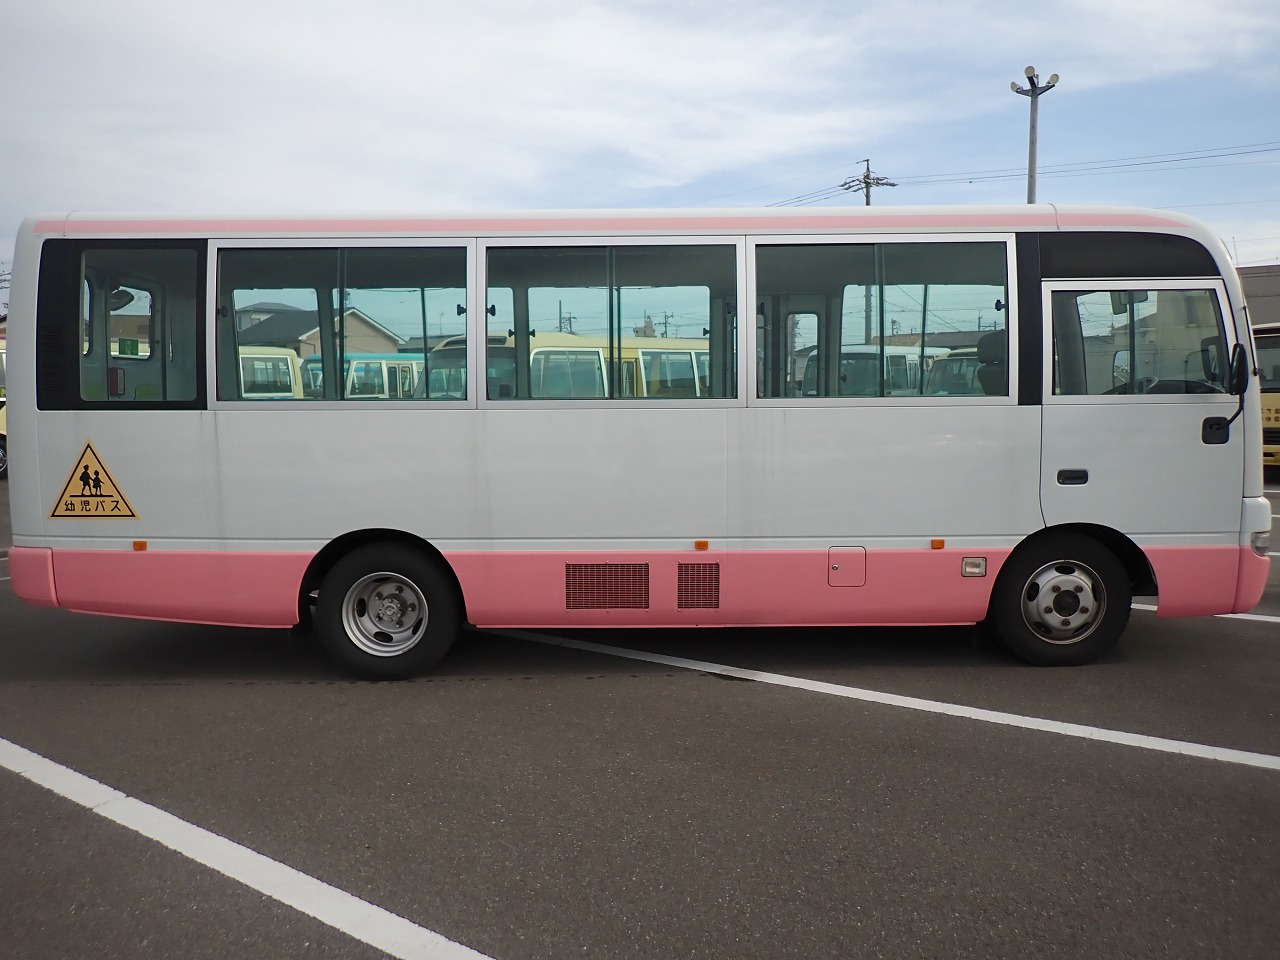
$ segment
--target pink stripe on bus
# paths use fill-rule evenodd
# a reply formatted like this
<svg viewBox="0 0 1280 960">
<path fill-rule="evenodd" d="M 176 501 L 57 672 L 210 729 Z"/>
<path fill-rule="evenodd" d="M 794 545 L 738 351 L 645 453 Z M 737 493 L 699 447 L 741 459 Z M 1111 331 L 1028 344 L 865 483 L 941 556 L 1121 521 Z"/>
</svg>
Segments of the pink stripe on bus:
<svg viewBox="0 0 1280 960">
<path fill-rule="evenodd" d="M 480 627 L 883 625 L 933 625 L 973 623 L 984 618 L 995 579 L 1011 550 L 871 550 L 852 562 L 855 586 L 842 586 L 828 550 L 768 551 L 539 552 L 452 551 L 446 556 L 463 588 L 469 621 Z M 313 555 L 304 553 L 83 550 L 13 547 L 9 553 L 14 592 L 28 602 L 89 613 L 248 627 L 285 628 L 297 623 L 301 581 Z M 1244 611 L 1255 605 L 1265 587 L 1270 563 L 1247 548 L 1221 547 L 1154 547 L 1146 550 L 1159 584 L 1159 617 L 1199 616 Z M 962 577 L 960 564 L 965 557 L 986 557 L 986 577 Z"/>
<path fill-rule="evenodd" d="M 297 623 L 301 579 L 312 556 L 300 553 L 60 550 L 54 552 L 53 563 L 59 606 L 76 611 L 141 618 L 251 627 L 286 628 Z"/>
<path fill-rule="evenodd" d="M 55 607 L 59 605 L 55 584 L 53 564 L 53 551 L 48 548 L 32 548 L 15 546 L 9 549 L 9 568 L 14 592 L 21 599 L 33 605 Z"/>
<path fill-rule="evenodd" d="M 1147 547 L 1145 551 L 1155 574 L 1159 595 L 1156 616 L 1163 618 L 1213 615 L 1231 612 L 1236 608 L 1238 571 L 1242 560 L 1241 553 L 1253 553 L 1249 548 L 1226 545 L 1209 546 Z"/>
<path fill-rule="evenodd" d="M 642 553 L 453 552 L 447 555 L 466 596 L 468 618 L 477 626 L 512 627 L 739 625 L 910 625 L 972 623 L 985 617 L 990 589 L 1008 550 L 886 550 L 867 553 L 863 587 L 831 587 L 828 551 L 815 551 L 662 552 Z M 569 563 L 588 566 L 585 576 L 598 578 L 600 594 L 608 594 L 611 573 L 619 581 L 609 606 L 571 607 L 566 584 Z M 715 605 L 706 602 L 708 594 L 697 587 L 686 588 L 686 606 L 680 606 L 680 564 L 719 564 Z M 988 558 L 987 578 L 961 577 L 961 558 L 979 556 Z M 621 566 L 645 563 L 644 588 L 627 586 Z M 702 572 L 686 568 L 686 576 L 694 582 Z"/>
<path fill-rule="evenodd" d="M 477 217 L 377 218 L 124 218 L 41 220 L 34 225 L 37 233 L 84 235 L 174 235 L 220 236 L 265 234 L 342 235 L 457 235 L 480 236 L 548 232 L 569 234 L 722 232 L 726 233 L 768 230 L 848 230 L 854 232 L 885 230 L 1052 229 L 1060 225 L 1078 227 L 1182 227 L 1178 222 L 1151 214 L 1116 212 L 1069 212 L 1058 215 L 1053 211 L 1036 210 L 1027 212 L 995 211 L 953 213 L 922 211 L 888 211 L 881 213 L 782 214 L 775 216 L 729 213 L 698 215 L 631 215 L 613 212 L 595 217 L 587 214 Z"/>
</svg>

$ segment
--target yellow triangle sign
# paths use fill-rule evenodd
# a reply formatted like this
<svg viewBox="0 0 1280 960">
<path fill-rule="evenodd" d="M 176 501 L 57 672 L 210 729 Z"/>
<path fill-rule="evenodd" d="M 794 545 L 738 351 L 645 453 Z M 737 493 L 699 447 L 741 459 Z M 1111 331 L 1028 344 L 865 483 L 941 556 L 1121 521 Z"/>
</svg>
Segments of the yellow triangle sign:
<svg viewBox="0 0 1280 960">
<path fill-rule="evenodd" d="M 137 516 L 90 443 L 86 443 L 83 451 L 73 467 L 49 518 L 133 519 Z"/>
</svg>

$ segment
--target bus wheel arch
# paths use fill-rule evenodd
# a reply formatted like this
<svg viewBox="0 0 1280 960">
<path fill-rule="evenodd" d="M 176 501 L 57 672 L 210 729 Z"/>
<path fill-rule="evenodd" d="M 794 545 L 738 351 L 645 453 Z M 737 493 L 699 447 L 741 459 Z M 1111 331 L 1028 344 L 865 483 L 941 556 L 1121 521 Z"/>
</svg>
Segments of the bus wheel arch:
<svg viewBox="0 0 1280 960">
<path fill-rule="evenodd" d="M 1107 528 L 1089 525 L 1066 525 L 1043 530 L 1023 541 L 1003 564 L 993 588 L 983 626 L 1011 653 L 1029 663 L 1046 666 L 1079 665 L 1095 661 L 1113 647 L 1128 623 L 1132 597 L 1156 591 L 1151 568 L 1140 549 L 1122 534 Z"/>
<path fill-rule="evenodd" d="M 305 574 L 300 595 L 300 622 L 313 627 L 328 655 L 345 669 L 370 679 L 401 679 L 434 667 L 452 645 L 465 621 L 465 606 L 460 586 L 449 564 L 434 546 L 418 538 L 392 530 L 368 530 L 350 533 L 331 542 L 316 555 Z"/>
</svg>

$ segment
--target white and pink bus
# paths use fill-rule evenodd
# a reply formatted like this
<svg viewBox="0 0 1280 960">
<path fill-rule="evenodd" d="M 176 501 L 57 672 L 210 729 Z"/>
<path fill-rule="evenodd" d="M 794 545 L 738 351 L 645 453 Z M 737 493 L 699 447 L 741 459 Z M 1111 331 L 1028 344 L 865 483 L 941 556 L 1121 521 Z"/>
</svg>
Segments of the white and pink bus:
<svg viewBox="0 0 1280 960">
<path fill-rule="evenodd" d="M 31 603 L 117 616 L 274 628 L 312 625 L 337 661 L 366 677 L 404 676 L 434 666 L 466 623 L 485 628 L 983 624 L 1015 654 L 1035 664 L 1083 664 L 1105 653 L 1125 629 L 1133 596 L 1158 596 L 1158 617 L 1248 611 L 1267 581 L 1270 508 L 1263 494 L 1258 381 L 1238 278 L 1222 242 L 1200 223 L 1160 211 L 1034 207 L 513 213 L 379 218 L 36 216 L 21 225 L 13 271 L 8 371 L 14 590 Z M 294 351 L 322 371 L 322 389 L 266 399 L 244 389 L 239 357 L 265 347 Z M 340 371 L 364 356 L 403 352 L 424 366 L 414 391 L 350 397 Z M 921 370 L 953 350 L 976 359 L 976 390 L 929 392 L 926 377 L 893 379 L 893 364 L 850 360 L 919 353 Z"/>
</svg>

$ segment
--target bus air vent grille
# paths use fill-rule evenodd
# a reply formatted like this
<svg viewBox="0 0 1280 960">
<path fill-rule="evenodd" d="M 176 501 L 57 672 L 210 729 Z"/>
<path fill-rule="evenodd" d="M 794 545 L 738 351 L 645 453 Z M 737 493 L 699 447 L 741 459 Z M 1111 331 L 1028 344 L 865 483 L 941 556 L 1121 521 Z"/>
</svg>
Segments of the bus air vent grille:
<svg viewBox="0 0 1280 960">
<path fill-rule="evenodd" d="M 677 608 L 682 609 L 718 609 L 720 605 L 720 563 L 679 563 L 678 568 L 678 581 Z"/>
<path fill-rule="evenodd" d="M 566 609 L 649 609 L 649 565 L 645 563 L 567 563 L 566 568 Z"/>
</svg>

